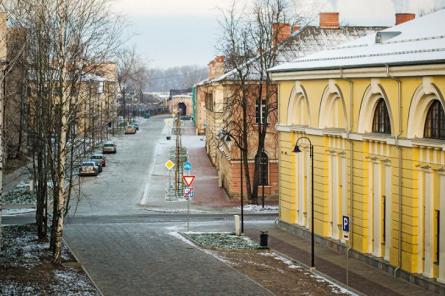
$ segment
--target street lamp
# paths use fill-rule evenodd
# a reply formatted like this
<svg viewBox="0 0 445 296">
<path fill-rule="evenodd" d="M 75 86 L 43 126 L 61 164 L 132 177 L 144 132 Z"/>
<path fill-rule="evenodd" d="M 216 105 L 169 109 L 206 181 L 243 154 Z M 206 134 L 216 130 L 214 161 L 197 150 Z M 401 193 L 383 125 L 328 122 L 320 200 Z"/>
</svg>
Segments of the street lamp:
<svg viewBox="0 0 445 296">
<path fill-rule="evenodd" d="M 310 147 L 311 169 L 311 268 L 315 268 L 314 257 L 314 203 L 314 153 L 314 149 L 311 140 L 307 137 L 301 137 L 297 139 L 293 152 L 298 153 L 302 152 L 299 145 L 300 140 L 307 140 L 309 143 Z"/>
<path fill-rule="evenodd" d="M 241 220 L 241 233 L 244 233 L 244 210 L 243 191 L 243 155 L 241 147 L 240 150 L 240 196 Z M 222 132 L 223 136 L 222 138 L 227 142 L 230 142 L 233 137 L 231 133 L 223 130 Z M 241 134 L 240 136 L 240 141 L 241 139 Z"/>
</svg>

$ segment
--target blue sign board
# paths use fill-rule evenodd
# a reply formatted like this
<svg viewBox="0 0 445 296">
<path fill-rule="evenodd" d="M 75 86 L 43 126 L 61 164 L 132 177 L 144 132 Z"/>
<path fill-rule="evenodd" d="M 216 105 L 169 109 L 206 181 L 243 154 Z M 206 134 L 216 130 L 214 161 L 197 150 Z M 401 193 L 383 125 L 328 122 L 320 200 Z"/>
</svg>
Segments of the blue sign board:
<svg viewBox="0 0 445 296">
<path fill-rule="evenodd" d="M 185 171 L 190 171 L 192 170 L 192 166 L 190 162 L 188 160 L 184 163 L 183 168 Z"/>
<path fill-rule="evenodd" d="M 349 217 L 347 216 L 343 216 L 343 221 L 342 225 L 344 233 L 345 232 L 349 232 Z"/>
</svg>

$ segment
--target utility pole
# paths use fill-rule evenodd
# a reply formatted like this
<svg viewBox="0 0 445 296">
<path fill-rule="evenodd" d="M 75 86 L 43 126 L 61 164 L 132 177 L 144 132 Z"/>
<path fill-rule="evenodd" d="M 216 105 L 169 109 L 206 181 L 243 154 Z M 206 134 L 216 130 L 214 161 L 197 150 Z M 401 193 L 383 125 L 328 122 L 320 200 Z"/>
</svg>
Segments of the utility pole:
<svg viewBox="0 0 445 296">
<path fill-rule="evenodd" d="M 181 158 L 182 150 L 182 143 L 181 134 L 182 136 L 181 123 L 180 114 L 181 113 L 177 112 L 176 122 L 175 126 L 176 134 L 176 156 L 175 177 L 175 190 L 177 198 L 180 198 L 182 195 L 182 177 L 183 173 L 182 156 Z"/>
<path fill-rule="evenodd" d="M 3 37 L 0 41 L 0 65 L 1 69 L 0 86 L 0 135 L 0 252 L 3 246 L 2 218 L 3 204 L 3 186 L 4 154 L 5 156 L 4 149 L 5 144 L 4 141 L 4 128 L 3 124 L 4 120 L 4 104 L 5 84 L 5 80 L 6 54 L 6 22 L 7 18 L 5 12 L 0 12 L 0 32 L 2 32 Z"/>
</svg>

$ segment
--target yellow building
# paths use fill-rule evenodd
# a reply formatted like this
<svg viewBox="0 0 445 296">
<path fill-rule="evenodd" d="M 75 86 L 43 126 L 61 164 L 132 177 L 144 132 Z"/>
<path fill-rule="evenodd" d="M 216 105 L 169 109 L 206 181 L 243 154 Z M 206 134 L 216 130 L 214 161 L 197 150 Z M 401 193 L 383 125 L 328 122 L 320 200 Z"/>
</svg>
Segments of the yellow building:
<svg viewBox="0 0 445 296">
<path fill-rule="evenodd" d="M 302 149 L 304 153 L 293 153 L 296 140 L 304 135 L 314 144 L 314 227 L 317 235 L 341 245 L 346 244 L 342 230 L 342 216 L 349 216 L 351 226 L 350 240 L 353 250 L 388 266 L 392 270 L 402 270 L 421 279 L 435 279 L 439 282 L 445 283 L 445 75 L 445 33 L 440 24 L 445 18 L 445 9 L 426 16 L 347 43 L 338 48 L 318 53 L 271 69 L 273 79 L 279 83 L 279 121 L 278 125 L 280 152 L 279 170 L 280 178 L 280 220 L 301 230 L 310 229 L 311 214 L 311 167 L 309 149 Z M 300 141 L 304 145 L 310 145 L 307 141 Z"/>
</svg>

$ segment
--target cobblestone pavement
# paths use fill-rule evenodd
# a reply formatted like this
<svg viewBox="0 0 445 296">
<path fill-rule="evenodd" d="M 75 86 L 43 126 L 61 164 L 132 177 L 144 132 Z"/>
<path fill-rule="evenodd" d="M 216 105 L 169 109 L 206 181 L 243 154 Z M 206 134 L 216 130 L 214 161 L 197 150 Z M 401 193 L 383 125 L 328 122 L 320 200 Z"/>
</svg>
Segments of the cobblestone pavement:
<svg viewBox="0 0 445 296">
<path fill-rule="evenodd" d="M 271 295 L 268 291 L 227 265 L 168 234 L 172 229 L 176 229 L 185 223 L 129 223 L 97 224 L 92 221 L 91 223 L 75 224 L 67 224 L 65 231 L 65 239 L 104 295 Z M 217 221 L 214 226 L 220 229 L 221 222 Z M 169 217 L 164 217 L 167 222 Z M 199 222 L 200 228 L 203 224 Z"/>
<path fill-rule="evenodd" d="M 103 173 L 96 178 L 82 178 L 83 196 L 75 212 L 72 210 L 67 220 L 64 235 L 66 241 L 104 295 L 270 295 L 270 292 L 231 267 L 198 249 L 191 247 L 168 233 L 180 229 L 185 230 L 186 215 L 181 211 L 175 214 L 174 210 L 184 210 L 186 203 L 165 203 L 163 192 L 165 183 L 159 181 L 165 179 L 164 159 L 157 161 L 159 157 L 164 152 L 167 143 L 162 132 L 166 116 L 158 116 L 140 122 L 140 131 L 135 135 L 123 136 L 117 140 L 118 154 L 108 156 L 108 164 Z M 191 230 L 213 229 L 218 230 L 233 228 L 233 217 L 229 215 L 224 216 L 199 214 L 191 220 Z M 148 204 L 141 207 L 140 202 L 147 193 Z M 160 213 L 156 210 L 164 207 L 173 211 L 169 213 Z M 264 214 L 263 218 L 255 215 L 256 219 L 267 219 L 270 224 L 272 217 Z M 154 170 L 155 177 L 151 176 Z"/>
</svg>

